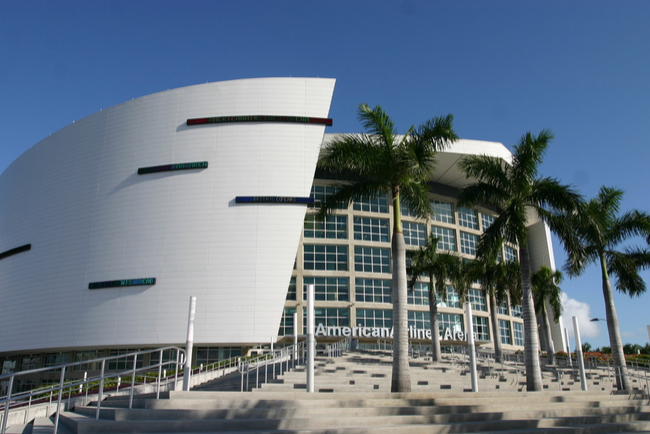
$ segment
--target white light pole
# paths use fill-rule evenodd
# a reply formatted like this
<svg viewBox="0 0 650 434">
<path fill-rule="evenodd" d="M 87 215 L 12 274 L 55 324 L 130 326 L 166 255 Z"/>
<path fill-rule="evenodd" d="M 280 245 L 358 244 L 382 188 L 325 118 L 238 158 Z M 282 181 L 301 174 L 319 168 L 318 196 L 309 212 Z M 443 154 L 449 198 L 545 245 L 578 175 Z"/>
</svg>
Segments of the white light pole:
<svg viewBox="0 0 650 434">
<path fill-rule="evenodd" d="M 472 392 L 478 392 L 477 368 L 475 346 L 473 332 L 472 309 L 470 301 L 465 303 L 466 325 L 466 335 L 468 343 L 468 348 L 470 359 L 470 366 L 471 380 Z"/>
<path fill-rule="evenodd" d="M 191 368 L 193 347 L 193 343 L 194 323 L 196 307 L 196 297 L 192 296 L 190 299 L 190 306 L 189 311 L 187 332 L 186 351 L 186 355 L 183 379 L 183 391 L 189 391 L 190 385 Z M 162 357 L 161 360 L 162 363 Z"/>
<path fill-rule="evenodd" d="M 581 386 L 583 391 L 587 391 L 587 387 L 583 356 L 578 321 L 577 317 L 573 316 L 572 319 L 574 328 L 574 332 L 576 345 L 576 352 L 577 354 L 580 373 L 581 382 Z"/>
<path fill-rule="evenodd" d="M 568 359 L 568 363 L 572 368 L 572 361 L 570 347 L 570 343 L 568 331 L 565 327 L 564 330 L 564 331 L 566 343 L 566 348 Z"/>
<path fill-rule="evenodd" d="M 306 387 L 308 393 L 314 393 L 314 357 L 315 349 L 314 326 L 314 285 L 311 284 L 307 286 L 307 369 L 306 376 L 307 374 Z"/>
</svg>

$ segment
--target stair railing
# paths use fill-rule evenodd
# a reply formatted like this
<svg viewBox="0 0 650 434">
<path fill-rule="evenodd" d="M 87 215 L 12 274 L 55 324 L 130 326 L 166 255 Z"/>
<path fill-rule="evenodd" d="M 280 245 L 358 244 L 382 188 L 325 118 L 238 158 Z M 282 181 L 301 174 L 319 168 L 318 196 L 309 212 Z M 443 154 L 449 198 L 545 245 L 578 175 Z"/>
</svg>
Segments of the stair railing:
<svg viewBox="0 0 650 434">
<path fill-rule="evenodd" d="M 271 376 L 273 380 L 278 375 L 288 370 L 291 362 L 295 368 L 295 364 L 301 364 L 300 361 L 304 362 L 306 358 L 306 341 L 298 342 L 297 346 L 293 344 L 282 348 L 247 359 L 240 359 L 239 365 L 238 369 L 241 375 L 241 391 L 249 391 L 250 373 L 255 373 L 255 387 L 258 388 L 260 383 L 260 370 L 264 368 L 264 382 L 268 382 L 268 371 L 271 367 Z"/>
<path fill-rule="evenodd" d="M 173 346 L 161 348 L 146 350 L 94 359 L 81 361 L 0 375 L 0 382 L 8 382 L 7 395 L 0 398 L 0 406 L 3 410 L 2 423 L 0 429 L 0 434 L 5 434 L 8 423 L 9 409 L 26 406 L 29 410 L 36 401 L 49 399 L 50 405 L 54 396 L 57 397 L 54 428 L 54 434 L 57 432 L 61 410 L 64 406 L 63 397 L 67 394 L 69 410 L 71 396 L 81 396 L 85 387 L 86 397 L 90 388 L 97 387 L 98 396 L 97 401 L 96 420 L 99 416 L 105 387 L 108 381 L 114 379 L 116 384 L 121 383 L 122 377 L 131 376 L 129 408 L 132 408 L 134 390 L 139 387 L 144 389 L 147 377 L 146 373 L 153 369 L 157 369 L 157 374 L 155 378 L 155 387 L 157 399 L 164 382 L 167 387 L 172 383 L 176 389 L 185 358 L 185 349 Z M 59 382 L 48 386 L 21 392 L 13 393 L 13 386 L 16 380 L 27 376 L 46 372 L 59 372 Z M 90 377 L 85 372 L 83 378 L 71 378 L 66 382 L 66 376 L 75 371 L 74 367 L 85 365 L 98 365 L 102 365 L 98 374 Z M 145 354 L 158 355 L 158 360 L 146 366 L 138 367 L 138 363 L 143 363 Z M 171 367 L 175 370 L 173 377 L 167 377 L 164 381 L 163 367 Z M 145 372 L 143 386 L 138 386 L 136 381 L 136 372 Z M 166 351 L 176 355 L 170 360 L 164 360 L 163 356 Z M 111 364 L 116 368 L 122 368 L 110 370 Z M 27 410 L 24 418 L 28 417 Z"/>
</svg>

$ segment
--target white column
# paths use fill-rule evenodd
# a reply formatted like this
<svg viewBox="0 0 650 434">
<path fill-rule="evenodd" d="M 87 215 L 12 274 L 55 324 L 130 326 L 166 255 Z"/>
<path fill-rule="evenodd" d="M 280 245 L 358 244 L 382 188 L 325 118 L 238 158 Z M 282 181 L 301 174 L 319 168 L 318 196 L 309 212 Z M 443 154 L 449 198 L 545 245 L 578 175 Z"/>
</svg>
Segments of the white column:
<svg viewBox="0 0 650 434">
<path fill-rule="evenodd" d="M 477 368 L 475 346 L 473 332 L 472 310 L 470 301 L 465 303 L 466 327 L 466 332 L 468 344 L 468 350 L 470 358 L 470 366 L 471 380 L 472 392 L 478 392 Z"/>
<path fill-rule="evenodd" d="M 568 331 L 565 327 L 564 330 L 566 342 L 566 350 L 568 357 L 568 362 L 569 366 L 572 366 L 572 361 L 570 348 L 570 344 Z"/>
<path fill-rule="evenodd" d="M 315 320 L 314 315 L 314 285 L 307 285 L 307 368 L 306 372 L 307 378 L 306 385 L 308 393 L 314 393 L 314 363 L 315 351 L 314 324 Z"/>
<path fill-rule="evenodd" d="M 581 345 L 581 340 L 579 330 L 578 319 L 574 315 L 572 318 L 574 329 L 575 340 L 576 346 L 576 350 L 578 361 L 580 373 L 581 382 L 582 390 L 587 392 L 587 387 L 583 356 Z"/>
<path fill-rule="evenodd" d="M 189 391 L 190 385 L 191 368 L 192 364 L 193 341 L 194 323 L 196 307 L 196 297 L 192 296 L 190 299 L 190 305 L 188 319 L 187 335 L 186 348 L 186 355 L 183 379 L 183 391 Z"/>
</svg>

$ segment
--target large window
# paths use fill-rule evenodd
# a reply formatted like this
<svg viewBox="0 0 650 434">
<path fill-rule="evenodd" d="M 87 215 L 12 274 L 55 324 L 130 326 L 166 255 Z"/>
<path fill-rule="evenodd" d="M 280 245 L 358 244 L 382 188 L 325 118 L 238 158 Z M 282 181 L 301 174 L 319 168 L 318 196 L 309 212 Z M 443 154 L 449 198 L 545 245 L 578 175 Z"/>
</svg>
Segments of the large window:
<svg viewBox="0 0 650 434">
<path fill-rule="evenodd" d="M 196 360 L 193 364 L 199 365 L 201 364 L 206 365 L 220 361 L 229 359 L 242 356 L 241 347 L 197 347 L 197 355 Z"/>
<path fill-rule="evenodd" d="M 104 355 L 102 350 L 90 350 L 86 351 L 75 351 L 74 362 L 80 362 L 93 360 L 101 358 Z M 95 371 L 101 369 L 101 362 L 93 362 L 73 366 L 73 371 Z"/>
<path fill-rule="evenodd" d="M 391 295 L 392 289 L 390 280 L 370 279 L 355 278 L 355 296 L 357 302 L 378 303 L 391 303 Z"/>
<path fill-rule="evenodd" d="M 476 211 L 468 208 L 462 207 L 458 207 L 458 215 L 459 225 L 465 227 L 476 230 L 478 230 L 478 220 Z"/>
<path fill-rule="evenodd" d="M 296 278 L 297 277 L 293 276 L 290 278 L 290 282 L 286 298 L 286 300 L 296 300 L 297 298 L 297 291 Z"/>
<path fill-rule="evenodd" d="M 476 235 L 460 231 L 460 239 L 461 251 L 462 253 L 475 256 L 476 254 L 476 250 L 478 242 L 478 236 Z"/>
<path fill-rule="evenodd" d="M 431 230 L 433 235 L 439 240 L 437 246 L 437 250 L 457 251 L 456 238 L 456 232 L 454 229 L 446 228 L 435 226 L 431 226 Z"/>
<path fill-rule="evenodd" d="M 514 345 L 520 346 L 524 346 L 524 328 L 522 323 L 513 322 L 514 336 Z"/>
<path fill-rule="evenodd" d="M 356 311 L 356 320 L 357 326 L 367 327 L 390 328 L 392 327 L 392 310 L 363 309 L 358 308 Z"/>
<path fill-rule="evenodd" d="M 314 284 L 315 301 L 349 301 L 349 279 L 341 277 L 304 277 L 303 280 L 304 285 Z M 306 300 L 306 290 L 303 293 L 303 300 Z"/>
<path fill-rule="evenodd" d="M 117 371 L 133 369 L 133 356 L 119 357 L 121 358 L 112 359 L 107 361 L 107 370 L 112 371 Z M 139 351 L 141 349 L 111 349 L 108 356 L 117 356 L 124 355 L 135 352 Z M 141 368 L 143 365 L 143 361 L 144 355 L 137 356 L 137 361 L 136 368 Z M 154 357 L 151 354 L 150 359 Z"/>
<path fill-rule="evenodd" d="M 402 222 L 404 239 L 406 245 L 419 246 L 425 246 L 427 242 L 427 237 L 425 227 L 423 224 L 411 222 Z"/>
<path fill-rule="evenodd" d="M 449 203 L 443 202 L 437 200 L 433 200 L 431 203 L 432 216 L 433 220 L 445 223 L 449 223 L 453 224 L 454 222 L 453 206 Z"/>
<path fill-rule="evenodd" d="M 506 246 L 505 247 L 505 261 L 507 262 L 516 261 L 518 258 L 517 250 L 513 249 L 512 247 Z"/>
<path fill-rule="evenodd" d="M 430 316 L 429 312 L 415 311 L 408 311 L 408 325 L 414 327 L 418 330 L 426 330 L 430 329 Z"/>
<path fill-rule="evenodd" d="M 360 211 L 380 213 L 388 213 L 388 204 L 387 195 L 383 194 L 373 198 L 365 198 L 360 201 L 354 201 L 353 206 L 354 211 Z"/>
<path fill-rule="evenodd" d="M 303 253 L 304 257 L 303 268 L 306 270 L 323 270 L 344 271 L 348 270 L 348 246 L 326 245 L 315 245 L 305 244 L 303 247 Z"/>
<path fill-rule="evenodd" d="M 508 315 L 508 304 L 507 300 L 503 300 L 502 302 L 498 304 L 498 314 L 503 315 Z"/>
<path fill-rule="evenodd" d="M 294 336 L 294 320 L 293 316 L 296 312 L 296 308 L 285 308 L 283 312 L 279 329 L 278 334 L 280 336 Z"/>
<path fill-rule="evenodd" d="M 383 273 L 390 273 L 390 250 L 383 248 L 373 248 L 369 247 L 355 246 L 355 271 L 360 272 Z"/>
<path fill-rule="evenodd" d="M 505 320 L 499 320 L 499 330 L 501 342 L 503 344 L 511 345 L 512 341 L 510 331 L 510 322 Z"/>
<path fill-rule="evenodd" d="M 311 190 L 310 197 L 314 198 L 314 204 L 308 204 L 308 207 L 313 208 L 319 208 L 326 199 L 327 197 L 332 195 L 336 193 L 338 187 L 332 186 L 327 186 L 313 185 Z M 343 203 L 340 203 L 334 208 L 339 209 L 347 209 L 347 204 Z"/>
<path fill-rule="evenodd" d="M 417 282 L 414 286 L 413 290 L 409 290 L 407 294 L 407 303 L 411 305 L 420 305 L 427 306 L 429 305 L 428 294 L 428 283 Z"/>
<path fill-rule="evenodd" d="M 471 288 L 468 292 L 468 301 L 470 301 L 473 310 L 478 311 L 483 311 L 487 312 L 487 306 L 486 301 L 485 292 L 481 290 Z"/>
<path fill-rule="evenodd" d="M 306 214 L 304 222 L 304 238 L 311 238 L 338 239 L 347 239 L 347 216 L 331 215 L 325 217 L 325 221 L 319 220 L 315 214 Z"/>
<path fill-rule="evenodd" d="M 440 313 L 438 314 L 439 330 L 442 334 L 446 328 L 450 329 L 453 334 L 456 331 L 461 331 L 464 329 L 463 320 L 463 315 L 458 314 Z"/>
<path fill-rule="evenodd" d="M 486 231 L 494 222 L 495 221 L 495 217 L 487 214 L 482 213 L 481 216 L 481 221 L 482 231 Z"/>
<path fill-rule="evenodd" d="M 315 314 L 315 322 L 316 328 L 319 324 L 323 324 L 326 327 L 350 327 L 350 312 L 348 308 L 320 308 L 316 307 L 314 310 Z M 307 335 L 306 324 L 306 320 L 303 329 L 303 334 Z M 303 318 L 306 318 L 306 308 L 303 308 Z"/>
<path fill-rule="evenodd" d="M 44 367 L 51 367 L 69 363 L 69 353 L 65 352 L 60 352 L 58 353 L 46 353 L 44 357 Z"/>
<path fill-rule="evenodd" d="M 460 299 L 458 291 L 453 287 L 447 284 L 446 289 L 446 299 L 444 300 L 440 297 L 438 297 L 438 301 L 437 305 L 440 307 L 461 308 Z"/>
<path fill-rule="evenodd" d="M 473 329 L 476 334 L 476 341 L 489 341 L 490 339 L 489 333 L 488 318 L 486 317 L 472 316 Z"/>
<path fill-rule="evenodd" d="M 522 307 L 521 305 L 515 305 L 517 306 L 512 306 L 511 312 L 512 310 L 512 316 L 519 317 L 521 318 L 523 314 Z"/>
<path fill-rule="evenodd" d="M 384 219 L 361 217 L 354 217 L 354 239 L 358 240 L 380 242 L 389 242 L 389 219 Z"/>
</svg>

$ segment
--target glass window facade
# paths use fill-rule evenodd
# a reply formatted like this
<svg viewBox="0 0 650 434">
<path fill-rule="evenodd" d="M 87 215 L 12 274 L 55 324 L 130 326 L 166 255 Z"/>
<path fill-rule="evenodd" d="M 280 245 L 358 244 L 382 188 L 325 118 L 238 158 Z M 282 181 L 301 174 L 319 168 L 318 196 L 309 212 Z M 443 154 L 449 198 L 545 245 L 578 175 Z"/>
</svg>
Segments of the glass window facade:
<svg viewBox="0 0 650 434">
<path fill-rule="evenodd" d="M 509 246 L 505 246 L 504 251 L 505 249 L 505 261 L 508 262 L 514 261 L 518 260 L 518 255 L 517 250 L 516 250 Z"/>
<path fill-rule="evenodd" d="M 453 207 L 451 203 L 444 202 L 436 200 L 431 201 L 432 219 L 440 222 L 452 224 L 454 223 L 454 218 Z"/>
<path fill-rule="evenodd" d="M 476 334 L 476 340 L 481 341 L 490 341 L 490 336 L 489 332 L 488 319 L 487 317 L 477 316 L 472 316 L 473 329 Z"/>
<path fill-rule="evenodd" d="M 198 365 L 202 364 L 206 365 L 223 360 L 227 360 L 236 357 L 240 357 L 242 354 L 241 347 L 231 347 L 228 346 L 224 347 L 197 347 L 197 355 L 195 364 Z"/>
<path fill-rule="evenodd" d="M 305 244 L 303 247 L 303 266 L 305 270 L 323 270 L 344 271 L 348 271 L 348 249 L 347 245 L 319 245 Z"/>
<path fill-rule="evenodd" d="M 478 230 L 478 219 L 476 211 L 468 208 L 462 207 L 458 207 L 458 221 L 459 225 L 471 229 Z"/>
<path fill-rule="evenodd" d="M 455 331 L 464 331 L 463 319 L 463 315 L 457 314 L 443 313 L 439 313 L 438 316 L 439 328 L 439 332 L 443 333 L 446 328 L 450 329 L 452 333 Z"/>
<path fill-rule="evenodd" d="M 292 276 L 289 285 L 286 300 L 296 300 L 297 298 L 297 291 L 296 276 Z"/>
<path fill-rule="evenodd" d="M 510 330 L 510 322 L 505 320 L 499 320 L 499 330 L 501 342 L 503 344 L 511 345 L 512 343 L 511 335 Z"/>
<path fill-rule="evenodd" d="M 355 271 L 359 272 L 376 273 L 391 273 L 390 258 L 390 249 L 382 248 L 365 247 L 361 246 L 355 246 Z"/>
<path fill-rule="evenodd" d="M 356 318 L 357 326 L 368 327 L 390 328 L 393 326 L 392 321 L 392 310 L 370 309 L 362 309 L 356 308 Z"/>
<path fill-rule="evenodd" d="M 417 311 L 408 311 L 408 324 L 410 327 L 414 327 L 419 330 L 430 330 L 430 316 L 429 312 Z"/>
<path fill-rule="evenodd" d="M 390 280 L 376 279 L 369 279 L 355 278 L 355 296 L 357 302 L 378 303 L 391 303 L 391 295 L 392 289 Z"/>
<path fill-rule="evenodd" d="M 330 215 L 326 217 L 324 222 L 318 219 L 315 214 L 306 214 L 304 222 L 304 238 L 337 239 L 347 239 L 347 216 L 334 215 Z"/>
<path fill-rule="evenodd" d="M 478 242 L 478 235 L 460 231 L 460 239 L 461 251 L 462 253 L 474 256 L 476 255 L 476 250 Z"/>
<path fill-rule="evenodd" d="M 482 213 L 481 216 L 481 221 L 482 231 L 486 231 L 494 222 L 495 221 L 495 217 L 487 214 Z"/>
<path fill-rule="evenodd" d="M 293 314 L 296 313 L 296 308 L 285 308 L 282 316 L 278 333 L 279 336 L 294 336 L 294 321 Z"/>
<path fill-rule="evenodd" d="M 472 288 L 468 292 L 468 301 L 470 301 L 473 310 L 478 311 L 482 311 L 487 312 L 487 305 L 486 301 L 485 292 L 481 290 Z"/>
<path fill-rule="evenodd" d="M 349 279 L 346 277 L 310 277 L 304 276 L 303 281 L 304 285 L 314 285 L 314 295 L 315 301 L 349 301 L 350 297 Z M 303 300 L 306 300 L 306 291 L 303 291 Z"/>
<path fill-rule="evenodd" d="M 429 306 L 428 293 L 428 283 L 417 282 L 414 286 L 413 290 L 409 290 L 407 296 L 407 303 L 411 305 Z"/>
<path fill-rule="evenodd" d="M 342 327 L 350 327 L 350 310 L 347 308 L 321 308 L 317 307 L 314 309 L 315 317 L 315 325 L 323 324 L 326 327 L 333 327 L 337 326 Z M 307 335 L 306 326 L 306 320 L 303 325 L 303 334 Z M 306 309 L 303 309 L 303 318 L 306 318 Z"/>
<path fill-rule="evenodd" d="M 332 195 L 336 193 L 337 188 L 334 186 L 313 185 L 311 190 L 310 197 L 314 199 L 314 204 L 308 204 L 308 208 L 319 208 L 326 199 L 327 197 Z M 347 205 L 343 203 L 339 203 L 334 209 L 346 209 Z"/>
<path fill-rule="evenodd" d="M 354 239 L 357 240 L 379 242 L 389 242 L 389 220 L 385 219 L 362 217 L 354 217 Z"/>
<path fill-rule="evenodd" d="M 372 212 L 377 213 L 388 213 L 388 203 L 387 196 L 383 194 L 374 198 L 366 198 L 360 201 L 354 201 L 353 205 L 353 209 L 356 211 Z"/>
<path fill-rule="evenodd" d="M 402 222 L 404 239 L 406 245 L 417 246 L 425 246 L 427 242 L 427 236 L 425 226 L 426 225 L 418 223 L 410 222 Z"/>
<path fill-rule="evenodd" d="M 513 324 L 514 345 L 520 346 L 524 346 L 524 328 L 522 323 L 514 322 L 513 323 Z"/>
<path fill-rule="evenodd" d="M 456 231 L 453 229 L 435 226 L 431 226 L 431 230 L 433 235 L 439 240 L 437 246 L 437 250 L 457 251 L 456 236 Z"/>
</svg>

